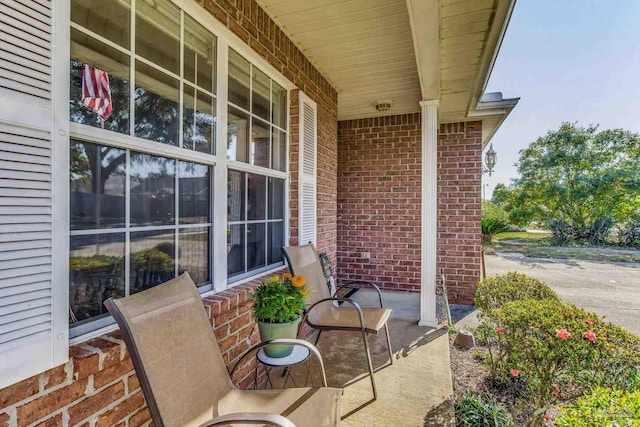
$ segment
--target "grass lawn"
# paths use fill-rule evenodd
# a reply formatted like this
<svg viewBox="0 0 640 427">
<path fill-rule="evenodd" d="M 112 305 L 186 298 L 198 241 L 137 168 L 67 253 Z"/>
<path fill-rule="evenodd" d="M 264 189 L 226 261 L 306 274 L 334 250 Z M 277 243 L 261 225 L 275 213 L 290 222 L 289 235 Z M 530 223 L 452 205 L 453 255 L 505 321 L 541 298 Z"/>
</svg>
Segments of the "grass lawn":
<svg viewBox="0 0 640 427">
<path fill-rule="evenodd" d="M 544 258 L 571 258 L 595 261 L 626 262 L 640 262 L 640 249 L 622 249 L 618 247 L 610 246 L 551 246 L 551 233 L 511 232 L 507 232 L 496 235 L 492 243 L 484 245 L 495 248 L 498 252 L 519 253 L 529 257 Z"/>
</svg>

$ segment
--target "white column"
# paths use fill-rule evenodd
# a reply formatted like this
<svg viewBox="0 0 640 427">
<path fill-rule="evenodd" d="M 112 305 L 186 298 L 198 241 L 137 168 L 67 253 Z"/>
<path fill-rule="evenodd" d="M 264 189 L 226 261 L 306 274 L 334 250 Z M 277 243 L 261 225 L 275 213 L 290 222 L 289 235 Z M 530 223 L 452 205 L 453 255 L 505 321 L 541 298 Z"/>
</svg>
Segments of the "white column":
<svg viewBox="0 0 640 427">
<path fill-rule="evenodd" d="M 436 306 L 436 255 L 437 247 L 436 243 L 437 235 L 437 146 L 438 124 L 438 108 L 439 100 L 420 101 L 422 116 L 422 194 L 421 227 L 421 297 L 419 326 L 437 327 Z"/>
</svg>

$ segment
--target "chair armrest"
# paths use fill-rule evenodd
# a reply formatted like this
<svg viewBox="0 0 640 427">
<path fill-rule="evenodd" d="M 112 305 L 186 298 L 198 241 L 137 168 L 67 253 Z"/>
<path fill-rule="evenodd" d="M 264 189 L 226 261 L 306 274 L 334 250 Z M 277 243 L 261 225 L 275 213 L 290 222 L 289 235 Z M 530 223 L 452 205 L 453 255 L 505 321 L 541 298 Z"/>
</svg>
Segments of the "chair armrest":
<svg viewBox="0 0 640 427">
<path fill-rule="evenodd" d="M 240 364 L 246 356 L 260 349 L 261 348 L 271 344 L 299 345 L 308 348 L 318 361 L 320 366 L 322 377 L 322 383 L 323 387 L 327 387 L 326 373 L 322 357 L 317 348 L 312 344 L 306 341 L 299 339 L 276 339 L 268 341 L 261 342 L 253 346 L 244 352 L 240 357 L 238 361 L 234 366 L 230 373 L 230 377 L 233 378 L 233 375 Z"/>
<path fill-rule="evenodd" d="M 342 287 L 353 288 L 355 287 L 351 285 L 354 285 L 359 284 L 357 285 L 363 284 L 372 287 L 377 293 L 379 298 L 380 308 L 385 308 L 383 307 L 381 291 L 380 289 L 374 282 L 362 280 L 358 280 L 356 281 L 352 281 L 346 284 L 341 286 Z"/>
<path fill-rule="evenodd" d="M 248 412 L 246 413 L 234 413 L 216 417 L 200 425 L 200 427 L 205 427 L 226 426 L 232 424 L 247 424 L 266 425 L 278 427 L 297 427 L 290 420 L 280 415 L 272 413 Z"/>
</svg>

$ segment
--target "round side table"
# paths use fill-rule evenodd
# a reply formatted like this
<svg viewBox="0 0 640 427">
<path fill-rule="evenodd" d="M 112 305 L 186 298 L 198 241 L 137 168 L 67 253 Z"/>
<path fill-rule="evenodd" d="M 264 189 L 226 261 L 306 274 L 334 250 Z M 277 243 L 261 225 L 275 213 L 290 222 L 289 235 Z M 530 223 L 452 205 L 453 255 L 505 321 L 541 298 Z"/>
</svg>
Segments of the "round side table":
<svg viewBox="0 0 640 427">
<path fill-rule="evenodd" d="M 285 379 L 284 384 L 282 388 L 286 388 L 289 378 L 297 388 L 297 386 L 295 379 L 291 373 L 291 367 L 307 361 L 307 370 L 305 382 L 305 386 L 309 382 L 310 374 L 310 350 L 303 346 L 297 345 L 293 345 L 294 347 L 292 352 L 289 356 L 278 358 L 269 357 L 266 353 L 263 348 L 258 351 L 256 356 L 259 363 L 265 366 L 267 381 L 265 384 L 265 389 L 268 383 L 271 388 L 273 388 L 273 384 L 271 380 L 270 371 L 272 369 L 284 368 L 284 371 L 282 375 Z M 255 371 L 256 377 L 255 387 L 257 388 L 258 363 L 256 365 Z M 312 385 L 313 387 L 313 380 L 311 377 Z"/>
</svg>

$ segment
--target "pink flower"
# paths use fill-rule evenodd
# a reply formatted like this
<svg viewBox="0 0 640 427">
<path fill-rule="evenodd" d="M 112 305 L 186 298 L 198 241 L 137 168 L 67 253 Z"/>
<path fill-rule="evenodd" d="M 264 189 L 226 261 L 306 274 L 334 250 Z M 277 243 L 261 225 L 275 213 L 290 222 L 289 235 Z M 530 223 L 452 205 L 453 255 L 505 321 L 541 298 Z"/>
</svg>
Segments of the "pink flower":
<svg viewBox="0 0 640 427">
<path fill-rule="evenodd" d="M 586 322 L 589 326 L 593 326 L 594 322 L 592 320 L 588 319 L 587 318 Z"/>
<path fill-rule="evenodd" d="M 500 327 L 496 327 L 496 331 L 497 333 L 501 333 L 504 332 L 504 328 Z"/>
<path fill-rule="evenodd" d="M 518 369 L 511 369 L 511 375 L 514 377 L 518 377 L 520 372 Z"/>
<path fill-rule="evenodd" d="M 532 325 L 533 326 L 529 326 L 529 329 L 533 331 L 534 329 L 535 331 L 536 327 Z"/>
<path fill-rule="evenodd" d="M 594 341 L 596 338 L 596 334 L 591 330 L 589 330 L 585 332 L 584 331 L 583 336 L 586 338 L 591 341 Z"/>
<path fill-rule="evenodd" d="M 561 330 L 556 330 L 556 337 L 565 340 L 566 340 L 572 335 L 565 329 L 559 329 Z"/>
</svg>

